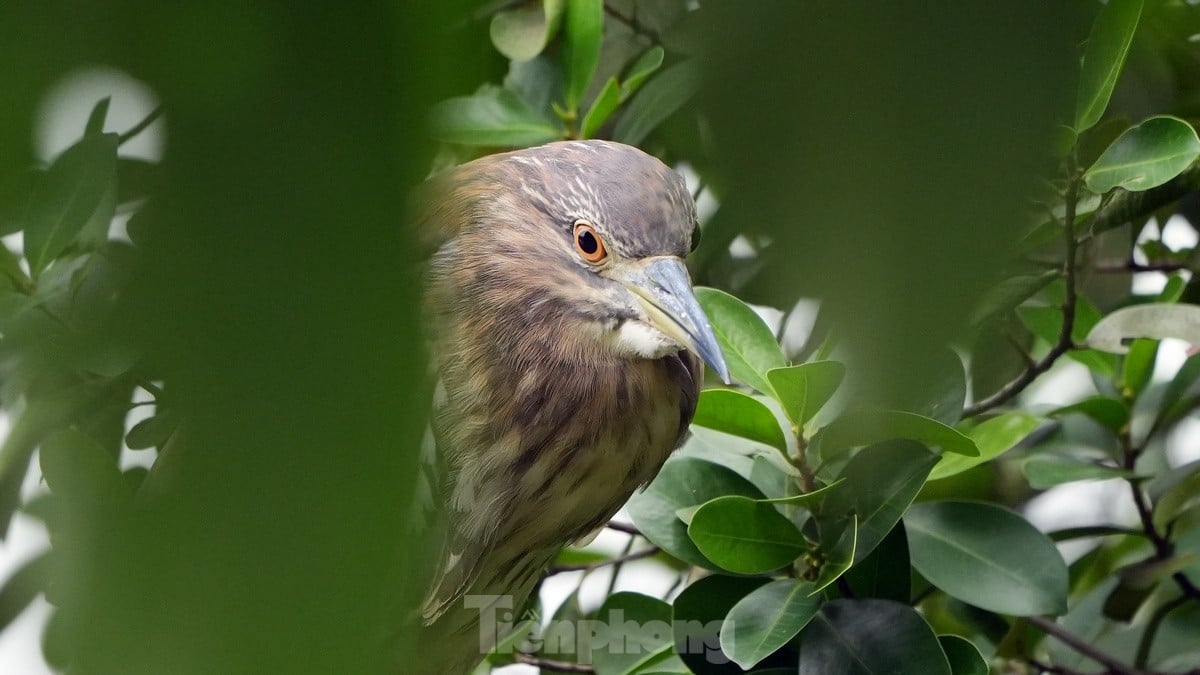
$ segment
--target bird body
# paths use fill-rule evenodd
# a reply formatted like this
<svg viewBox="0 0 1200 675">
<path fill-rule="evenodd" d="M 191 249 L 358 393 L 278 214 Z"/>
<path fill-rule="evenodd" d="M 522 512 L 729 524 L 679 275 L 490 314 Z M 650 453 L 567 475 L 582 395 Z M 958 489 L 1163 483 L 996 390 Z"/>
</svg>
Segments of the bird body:
<svg viewBox="0 0 1200 675">
<path fill-rule="evenodd" d="M 439 377 L 432 426 L 444 479 L 439 490 L 447 525 L 440 572 L 422 610 L 428 640 L 437 641 L 442 673 L 462 672 L 482 658 L 488 639 L 481 640 L 478 621 L 486 609 L 470 597 L 506 598 L 508 608 L 518 609 L 541 573 L 562 546 L 605 524 L 636 488 L 648 482 L 686 433 L 696 405 L 702 378 L 701 356 L 724 369 L 711 329 L 691 294 L 682 259 L 690 249 L 695 223 L 694 205 L 679 176 L 656 159 L 626 145 L 591 141 L 560 143 L 476 160 L 430 180 L 417 225 L 445 237 L 429 266 L 425 292 L 432 353 Z"/>
</svg>

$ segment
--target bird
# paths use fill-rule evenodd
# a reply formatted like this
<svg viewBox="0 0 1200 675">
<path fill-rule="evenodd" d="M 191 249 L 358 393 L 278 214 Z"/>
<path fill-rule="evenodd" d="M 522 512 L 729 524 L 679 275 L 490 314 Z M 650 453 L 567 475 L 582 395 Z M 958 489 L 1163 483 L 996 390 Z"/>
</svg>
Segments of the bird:
<svg viewBox="0 0 1200 675">
<path fill-rule="evenodd" d="M 680 174 L 640 149 L 607 140 L 563 141 L 483 157 L 428 178 L 415 195 L 415 229 L 433 252 L 425 271 L 423 303 L 431 358 L 437 377 L 430 422 L 432 493 L 442 523 L 443 543 L 421 611 L 421 646 L 431 673 L 468 673 L 502 636 L 485 623 L 503 609 L 502 619 L 517 611 L 561 548 L 605 526 L 636 489 L 647 484 L 687 435 L 702 385 L 704 363 L 727 383 L 729 375 L 718 340 L 695 295 L 685 261 L 700 235 L 694 200 Z"/>
</svg>

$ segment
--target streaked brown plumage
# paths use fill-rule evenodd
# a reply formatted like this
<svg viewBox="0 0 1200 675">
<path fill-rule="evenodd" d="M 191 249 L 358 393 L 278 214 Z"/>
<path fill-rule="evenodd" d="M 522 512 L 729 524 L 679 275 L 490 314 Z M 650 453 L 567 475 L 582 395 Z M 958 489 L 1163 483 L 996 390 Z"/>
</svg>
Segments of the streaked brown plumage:
<svg viewBox="0 0 1200 675">
<path fill-rule="evenodd" d="M 437 644 L 438 672 L 460 673 L 481 659 L 478 622 L 481 609 L 464 607 L 464 596 L 511 595 L 517 608 L 559 548 L 607 522 L 636 488 L 648 482 L 684 436 L 695 409 L 702 376 L 701 355 L 725 377 L 715 338 L 691 294 L 682 259 L 690 251 L 695 221 L 694 204 L 678 174 L 637 149 L 615 143 L 590 141 L 560 143 L 479 159 L 430 180 L 418 219 L 421 229 L 442 241 L 429 266 L 426 297 L 433 355 L 440 375 L 432 430 L 447 479 L 441 487 L 448 530 L 441 571 L 423 609 L 427 650 Z"/>
</svg>

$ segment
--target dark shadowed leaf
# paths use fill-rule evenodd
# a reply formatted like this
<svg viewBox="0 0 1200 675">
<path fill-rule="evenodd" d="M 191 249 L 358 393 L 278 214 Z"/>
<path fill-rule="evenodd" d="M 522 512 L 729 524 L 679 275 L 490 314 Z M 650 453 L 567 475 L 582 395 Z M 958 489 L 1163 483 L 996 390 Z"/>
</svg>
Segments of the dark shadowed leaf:
<svg viewBox="0 0 1200 675">
<path fill-rule="evenodd" d="M 687 529 L 688 534 L 704 556 L 722 568 L 736 573 L 753 574 L 768 572 L 789 564 L 809 548 L 799 530 L 771 504 L 740 496 L 725 496 L 706 502 L 693 515 Z"/>
<path fill-rule="evenodd" d="M 826 603 L 801 634 L 802 642 L 799 675 L 880 675 L 898 673 L 929 675 L 951 675 L 950 666 L 934 633 L 927 623 L 909 606 L 885 600 L 872 599 L 841 600 Z"/>
<path fill-rule="evenodd" d="M 971 641 L 956 635 L 938 635 L 938 640 L 949 663 L 953 675 L 989 675 L 989 666 L 978 649 Z"/>
<path fill-rule="evenodd" d="M 761 492 L 747 480 L 730 469 L 714 463 L 687 457 L 670 459 L 647 488 L 631 498 L 627 505 L 631 519 L 646 538 L 680 560 L 710 569 L 717 569 L 715 565 L 701 554 L 688 535 L 686 525 L 676 517 L 676 511 L 699 505 L 723 495 L 741 495 L 754 499 L 762 498 Z"/>
<path fill-rule="evenodd" d="M 673 636 L 671 625 L 671 606 L 662 600 L 634 592 L 619 592 L 608 597 L 596 615 L 598 629 L 591 645 L 591 656 L 597 675 L 620 675 L 637 672 L 639 666 L 649 661 L 662 650 L 672 644 Z"/>
<path fill-rule="evenodd" d="M 929 480 L 936 480 L 955 475 L 995 458 L 1013 447 L 1027 436 L 1042 423 L 1042 419 L 1022 412 L 1009 412 L 987 420 L 967 431 L 979 450 L 979 455 L 974 457 L 959 455 L 943 455 L 929 475 Z"/>
<path fill-rule="evenodd" d="M 1000 506 L 978 502 L 945 501 L 918 504 L 909 509 L 905 521 L 913 567 L 933 584 L 953 597 L 973 605 L 999 613 L 1026 616 L 1038 614 L 1060 615 L 1066 611 L 1068 577 L 1066 564 L 1052 542 L 1022 517 Z"/>
<path fill-rule="evenodd" d="M 893 528 L 879 545 L 865 558 L 848 570 L 844 577 L 856 597 L 869 597 L 893 600 L 904 603 L 911 602 L 911 575 L 906 532 L 902 521 Z"/>
<path fill-rule="evenodd" d="M 514 92 L 496 86 L 486 86 L 473 96 L 452 98 L 439 103 L 431 109 L 431 133 L 436 139 L 450 143 L 470 145 L 512 147 L 539 145 L 559 138 L 563 131 L 554 123 L 536 112 Z"/>
<path fill-rule="evenodd" d="M 85 135 L 98 135 L 102 133 L 111 101 L 111 97 L 104 97 L 96 103 L 90 113 L 85 126 Z"/>
<path fill-rule="evenodd" d="M 792 579 L 784 579 L 771 582 L 746 595 L 730 611 L 722 628 L 720 638 L 722 651 L 743 668 L 749 669 L 790 641 L 814 616 L 822 601 L 820 595 L 814 595 L 812 584 Z"/>
<path fill-rule="evenodd" d="M 629 144 L 638 144 L 665 120 L 690 101 L 699 89 L 699 73 L 695 64 L 690 61 L 684 61 L 665 70 L 645 84 L 632 99 L 619 120 L 614 131 L 614 139 Z"/>
<path fill-rule="evenodd" d="M 766 405 L 751 397 L 733 390 L 717 389 L 710 389 L 703 392 L 700 397 L 693 423 L 765 444 L 786 452 L 787 444 L 782 430 L 775 416 Z"/>
<path fill-rule="evenodd" d="M 168 440 L 175 429 L 176 424 L 170 412 L 162 412 L 139 422 L 130 430 L 125 440 L 126 445 L 132 450 L 137 450 L 160 447 Z"/>
<path fill-rule="evenodd" d="M 761 318 L 748 306 L 740 300 L 720 290 L 702 287 L 696 289 L 696 297 L 712 325 L 732 377 L 763 393 L 774 397 L 775 393 L 767 378 L 768 371 L 786 366 L 785 358 L 773 335 Z"/>
<path fill-rule="evenodd" d="M 835 393 L 845 374 L 845 365 L 835 361 L 814 361 L 808 363 L 769 370 L 766 374 L 768 381 L 773 388 L 778 399 L 794 424 L 803 425 L 816 414 Z"/>
<path fill-rule="evenodd" d="M 1113 0 L 1101 6 L 1090 33 L 1084 53 L 1076 105 L 1075 128 L 1079 133 L 1093 126 L 1102 116 L 1107 106 L 1115 84 L 1122 69 L 1139 20 L 1143 4 L 1142 0 Z"/>
<path fill-rule="evenodd" d="M 723 651 L 720 644 L 720 631 L 729 612 L 743 598 L 770 581 L 761 577 L 734 577 L 717 574 L 698 579 L 682 591 L 673 604 L 675 651 L 696 675 L 731 675 L 744 672 L 734 664 Z"/>
<path fill-rule="evenodd" d="M 1200 155 L 1200 141 L 1194 128 L 1183 120 L 1170 116 L 1155 116 L 1129 129 L 1119 136 L 1085 173 L 1084 178 L 1089 189 L 1100 194 L 1118 187 L 1131 191 L 1140 191 L 1159 186 L 1180 174 Z"/>
</svg>

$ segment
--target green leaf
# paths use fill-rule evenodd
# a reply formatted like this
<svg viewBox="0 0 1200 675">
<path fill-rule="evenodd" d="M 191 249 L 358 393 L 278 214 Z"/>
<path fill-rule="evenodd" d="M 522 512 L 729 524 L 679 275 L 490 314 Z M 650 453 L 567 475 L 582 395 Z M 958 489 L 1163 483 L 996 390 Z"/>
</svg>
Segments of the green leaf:
<svg viewBox="0 0 1200 675">
<path fill-rule="evenodd" d="M 977 325 L 989 318 L 1009 312 L 1059 276 L 1060 272 L 1053 270 L 1048 270 L 1038 274 L 1011 276 L 999 282 L 986 293 L 971 316 L 971 323 Z"/>
<path fill-rule="evenodd" d="M 665 53 L 662 47 L 656 45 L 647 50 L 629 67 L 621 85 L 620 99 L 625 102 L 648 78 L 661 67 Z"/>
<path fill-rule="evenodd" d="M 110 186 L 116 169 L 117 134 L 108 133 L 86 137 L 64 152 L 50 168 L 39 188 L 32 196 L 28 207 L 24 240 L 24 252 L 32 274 L 36 277 L 72 242 L 97 209 Z"/>
<path fill-rule="evenodd" d="M 888 534 L 884 539 L 872 552 L 846 572 L 845 579 L 855 597 L 871 597 L 892 600 L 908 604 L 911 599 L 911 570 L 906 533 L 901 520 Z"/>
<path fill-rule="evenodd" d="M 581 135 L 585 138 L 592 138 L 608 119 L 615 110 L 619 103 L 620 90 L 616 77 L 611 77 L 597 96 L 591 107 L 586 114 L 581 125 Z"/>
<path fill-rule="evenodd" d="M 819 596 L 814 596 L 811 584 L 791 579 L 784 579 L 771 582 L 755 590 L 741 599 L 730 611 L 721 629 L 720 640 L 722 650 L 736 663 L 744 669 L 750 669 L 792 639 L 815 615 L 822 601 Z"/>
<path fill-rule="evenodd" d="M 730 372 L 734 378 L 769 396 L 777 397 L 767 378 L 768 371 L 786 366 L 786 360 L 772 333 L 763 321 L 751 308 L 735 297 L 717 289 L 700 287 L 696 291 L 696 297 L 712 325 Z"/>
<path fill-rule="evenodd" d="M 89 436 L 73 430 L 65 430 L 54 433 L 41 443 L 39 456 L 42 473 L 53 495 L 87 511 L 112 503 L 125 494 L 124 484 L 114 458 Z"/>
<path fill-rule="evenodd" d="M 677 511 L 702 504 L 723 495 L 740 495 L 754 499 L 762 498 L 762 493 L 746 479 L 726 467 L 710 462 L 687 457 L 676 457 L 666 462 L 656 477 L 645 490 L 634 495 L 627 504 L 627 509 L 633 522 L 645 537 L 671 555 L 690 564 L 716 570 L 716 565 L 705 557 L 688 536 L 687 526 L 675 516 Z"/>
<path fill-rule="evenodd" d="M 776 417 L 766 405 L 750 396 L 733 390 L 721 389 L 711 389 L 702 391 L 692 423 L 759 442 L 786 452 L 787 444 L 784 434 Z"/>
<path fill-rule="evenodd" d="M 792 505 L 807 506 L 819 501 L 827 497 L 830 491 L 838 487 L 844 482 L 844 478 L 840 478 L 830 484 L 806 493 L 784 497 L 761 500 L 773 504 L 787 504 Z"/>
<path fill-rule="evenodd" d="M 1103 396 L 1094 396 L 1060 408 L 1052 412 L 1051 416 L 1058 417 L 1073 414 L 1082 414 L 1092 419 L 1103 426 L 1114 431 L 1121 429 L 1129 420 L 1129 410 L 1124 403 L 1115 399 Z"/>
<path fill-rule="evenodd" d="M 446 142 L 466 145 L 516 147 L 537 145 L 558 139 L 562 136 L 561 128 L 532 110 L 518 95 L 506 89 L 489 85 L 484 87 L 476 95 L 448 99 L 436 104 L 431 111 L 431 132 L 435 139 Z"/>
<path fill-rule="evenodd" d="M 515 61 L 527 61 L 539 55 L 557 31 L 560 24 L 564 7 L 564 0 L 545 0 L 539 4 L 528 5 L 498 12 L 492 18 L 489 31 L 492 43 L 501 54 Z"/>
<path fill-rule="evenodd" d="M 672 614 L 670 605 L 654 597 L 632 592 L 619 592 L 608 597 L 596 615 L 600 627 L 590 649 L 592 661 L 597 675 L 621 675 L 637 672 L 639 666 L 649 661 L 665 647 L 669 647 L 673 640 L 671 624 Z"/>
<path fill-rule="evenodd" d="M 944 451 L 976 458 L 980 452 L 972 439 L 953 428 L 931 418 L 908 412 L 891 410 L 887 411 L 862 410 L 845 413 L 823 430 L 821 441 L 822 456 L 827 457 L 844 449 L 871 444 L 897 438 L 905 438 L 918 441 L 932 448 L 940 448 Z"/>
<path fill-rule="evenodd" d="M 1193 354 L 1187 358 L 1165 389 L 1159 402 L 1160 414 L 1155 426 L 1176 419 L 1187 412 L 1189 408 L 1189 400 L 1196 395 L 1194 386 L 1200 378 L 1200 354 Z"/>
<path fill-rule="evenodd" d="M 946 634 L 938 636 L 938 640 L 949 663 L 953 675 L 989 675 L 989 666 L 976 646 L 971 641 L 956 635 Z"/>
<path fill-rule="evenodd" d="M 1118 187 L 1131 191 L 1143 191 L 1163 184 L 1182 173 L 1200 154 L 1200 139 L 1190 124 L 1178 118 L 1170 116 L 1158 116 L 1150 118 L 1126 131 L 1116 139 L 1083 175 L 1088 189 L 1101 194 Z"/>
<path fill-rule="evenodd" d="M 951 675 L 950 667 L 937 639 L 929 625 L 910 606 L 886 600 L 874 599 L 839 599 L 825 604 L 801 634 L 799 675 L 890 675 L 896 673 L 931 675 Z"/>
<path fill-rule="evenodd" d="M 1111 0 L 1102 6 L 1091 30 L 1084 53 L 1076 106 L 1075 125 L 1076 132 L 1081 132 L 1093 126 L 1103 115 L 1128 53 L 1139 19 L 1143 4 L 1142 0 Z"/>
<path fill-rule="evenodd" d="M 46 178 L 46 170 L 31 168 L 13 172 L 0 176 L 0 236 L 11 234 L 24 228 L 32 195 L 39 191 Z"/>
<path fill-rule="evenodd" d="M 742 496 L 724 496 L 707 502 L 693 515 L 686 531 L 703 555 L 723 569 L 740 574 L 755 574 L 769 572 L 789 564 L 808 549 L 806 542 L 797 528 L 772 505 Z"/>
<path fill-rule="evenodd" d="M 102 133 L 111 101 L 111 96 L 100 99 L 95 105 L 90 113 L 85 126 L 85 135 L 98 135 Z"/>
<path fill-rule="evenodd" d="M 943 455 L 929 475 L 929 480 L 938 480 L 958 474 L 997 457 L 1013 447 L 1036 429 L 1043 422 L 1041 418 L 1022 412 L 1008 412 L 985 421 L 966 432 L 979 449 L 979 456 L 969 457 L 962 455 Z"/>
<path fill-rule="evenodd" d="M 0 590 L 0 631 L 4 631 L 33 601 L 40 594 L 44 591 L 51 571 L 52 563 L 49 552 L 44 552 L 22 565 L 8 576 Z"/>
<path fill-rule="evenodd" d="M 1128 353 L 1131 338 L 1177 338 L 1193 344 L 1200 344 L 1200 306 L 1179 304 L 1152 303 L 1126 307 L 1117 310 L 1101 319 L 1087 335 L 1086 344 L 1092 348 L 1108 352 L 1122 354 Z"/>
<path fill-rule="evenodd" d="M 797 425 L 802 425 L 814 416 L 831 398 L 844 378 L 845 368 L 839 361 L 814 361 L 798 365 L 772 369 L 766 372 L 767 379 L 791 421 Z"/>
<path fill-rule="evenodd" d="M 733 607 L 745 596 L 767 583 L 769 579 L 761 577 L 734 577 L 718 574 L 714 574 L 700 579 L 687 586 L 674 601 L 673 624 L 675 651 L 694 673 L 701 675 L 734 674 L 742 671 L 730 663 L 720 647 L 719 633 L 724 627 L 724 620 Z"/>
<path fill-rule="evenodd" d="M 931 469 L 938 460 L 937 456 L 919 444 L 909 441 L 897 440 L 874 445 L 861 451 L 850 460 L 841 472 L 841 477 L 846 482 L 828 495 L 822 503 L 821 520 L 823 524 L 836 521 L 855 513 L 858 517 L 855 562 L 861 561 L 879 544 L 900 519 L 923 485 Z"/>
<path fill-rule="evenodd" d="M 162 447 L 174 432 L 176 425 L 171 412 L 163 412 L 138 422 L 128 433 L 125 440 L 127 447 L 132 450 L 138 450 L 151 448 Z"/>
<path fill-rule="evenodd" d="M 1191 470 L 1195 472 L 1186 476 L 1164 491 L 1154 505 L 1153 514 L 1153 521 L 1160 532 L 1165 531 L 1175 518 L 1192 506 L 1200 503 L 1200 463 L 1194 463 Z"/>
<path fill-rule="evenodd" d="M 646 84 L 632 99 L 614 129 L 614 140 L 633 145 L 640 144 L 655 128 L 690 101 L 699 89 L 699 70 L 693 61 L 684 61 L 665 70 Z"/>
<path fill-rule="evenodd" d="M 591 81 L 599 61 L 603 35 L 604 17 L 602 0 L 567 0 L 564 34 L 565 39 L 563 57 L 567 80 L 565 95 L 567 107 L 572 110 L 578 109 L 583 94 Z M 615 109 L 617 93 L 613 93 Z"/>
<path fill-rule="evenodd" d="M 822 519 L 821 530 L 820 554 L 823 559 L 813 586 L 813 593 L 822 591 L 853 567 L 855 562 L 859 533 L 859 518 L 856 513 L 835 520 L 826 518 Z"/>
<path fill-rule="evenodd" d="M 1028 459 L 1022 464 L 1022 469 L 1031 487 L 1035 489 L 1045 489 L 1065 483 L 1088 480 L 1105 480 L 1115 478 L 1129 478 L 1135 475 L 1132 471 L 1085 462 L 1066 457 L 1039 455 Z"/>
<path fill-rule="evenodd" d="M 945 501 L 915 504 L 904 517 L 913 567 L 931 583 L 953 597 L 973 605 L 999 613 L 1023 616 L 1065 613 L 1067 608 L 1068 576 L 1067 567 L 1054 544 L 1022 517 L 998 505 L 978 502 Z"/>
<path fill-rule="evenodd" d="M 1129 346 L 1129 351 L 1124 360 L 1120 385 L 1121 394 L 1128 399 L 1136 398 L 1141 392 L 1152 376 L 1159 346 L 1158 340 L 1136 339 Z"/>
</svg>

